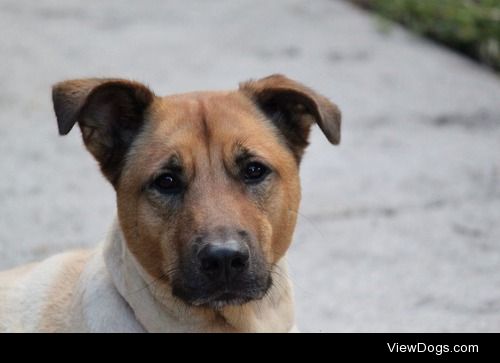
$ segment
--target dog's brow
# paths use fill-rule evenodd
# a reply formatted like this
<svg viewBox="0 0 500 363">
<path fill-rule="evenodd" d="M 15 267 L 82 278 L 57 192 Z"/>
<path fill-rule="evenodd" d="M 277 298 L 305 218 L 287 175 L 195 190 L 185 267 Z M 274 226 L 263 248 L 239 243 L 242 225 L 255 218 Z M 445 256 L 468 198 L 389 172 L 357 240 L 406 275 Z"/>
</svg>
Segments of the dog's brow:
<svg viewBox="0 0 500 363">
<path fill-rule="evenodd" d="M 182 158 L 179 153 L 175 151 L 171 153 L 161 165 L 158 171 L 170 170 L 175 171 L 179 171 L 179 172 L 183 170 L 183 163 Z"/>
<path fill-rule="evenodd" d="M 168 159 L 164 166 L 166 168 L 178 170 L 182 169 L 182 165 L 183 165 L 181 156 L 177 153 L 173 153 Z"/>
<path fill-rule="evenodd" d="M 246 147 L 239 143 L 235 146 L 236 151 L 235 152 L 236 157 L 235 160 L 237 163 L 241 163 L 255 157 L 257 154 Z"/>
<path fill-rule="evenodd" d="M 270 159 L 264 154 L 258 150 L 247 145 L 243 142 L 237 142 L 234 147 L 235 153 L 235 161 L 237 164 L 241 164 L 252 159 L 260 159 L 265 161 Z"/>
</svg>

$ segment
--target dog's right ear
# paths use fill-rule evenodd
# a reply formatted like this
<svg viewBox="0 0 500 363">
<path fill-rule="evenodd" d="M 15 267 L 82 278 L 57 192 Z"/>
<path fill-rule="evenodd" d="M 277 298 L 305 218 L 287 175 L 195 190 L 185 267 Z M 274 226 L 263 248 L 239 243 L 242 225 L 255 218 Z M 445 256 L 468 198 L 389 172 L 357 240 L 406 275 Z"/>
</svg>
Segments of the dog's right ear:
<svg viewBox="0 0 500 363">
<path fill-rule="evenodd" d="M 338 107 L 328 99 L 302 84 L 279 74 L 275 74 L 258 80 L 252 80 L 240 84 L 240 90 L 252 99 L 264 114 L 278 129 L 284 137 L 290 149 L 299 163 L 305 149 L 309 143 L 308 140 L 312 124 L 316 123 L 330 142 L 335 145 L 340 143 L 341 113 Z"/>
<path fill-rule="evenodd" d="M 95 79 L 70 80 L 53 85 L 52 97 L 60 135 L 66 135 L 73 128 L 74 124 L 78 122 L 85 145 L 99 163 L 103 173 L 112 184 L 116 185 L 119 178 L 123 160 L 131 143 L 142 127 L 145 112 L 156 96 L 143 84 L 131 81 L 118 79 Z"/>
</svg>

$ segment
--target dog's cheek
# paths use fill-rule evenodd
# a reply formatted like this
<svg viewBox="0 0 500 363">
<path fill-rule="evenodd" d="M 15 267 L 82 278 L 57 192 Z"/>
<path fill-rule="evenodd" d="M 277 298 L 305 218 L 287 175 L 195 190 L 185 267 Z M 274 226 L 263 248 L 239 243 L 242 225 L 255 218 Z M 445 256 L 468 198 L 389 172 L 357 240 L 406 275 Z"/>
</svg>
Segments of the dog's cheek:
<svg viewBox="0 0 500 363">
<path fill-rule="evenodd" d="M 149 264 L 152 264 L 159 275 L 166 276 L 166 280 L 170 280 L 172 276 L 179 272 L 180 262 L 183 252 L 184 244 L 180 242 L 179 236 L 184 228 L 190 225 L 184 221 L 182 208 L 166 205 L 159 210 L 157 205 L 152 205 L 146 201 L 139 220 L 140 227 L 144 237 L 142 243 L 153 247 L 149 250 L 150 254 L 147 256 Z"/>
<path fill-rule="evenodd" d="M 164 259 L 163 250 L 161 246 L 161 242 L 162 228 L 164 224 L 162 219 L 144 196 L 131 193 L 118 192 L 118 214 L 121 227 L 129 250 L 147 273 L 156 278 L 162 277 L 162 266 Z"/>
<path fill-rule="evenodd" d="M 278 187 L 274 191 L 268 203 L 268 217 L 273 229 L 272 238 L 272 244 L 273 258 L 272 263 L 275 263 L 284 256 L 292 241 L 294 231 L 296 224 L 298 209 L 300 201 L 300 186 L 298 176 L 292 176 L 283 179 Z"/>
<path fill-rule="evenodd" d="M 161 245 L 164 258 L 163 266 L 163 270 L 171 279 L 175 278 L 183 280 L 184 274 L 183 268 L 189 268 L 192 257 L 192 238 L 194 231 L 194 225 L 190 214 L 184 208 L 180 208 L 175 214 L 170 217 L 163 227 L 161 238 Z"/>
</svg>

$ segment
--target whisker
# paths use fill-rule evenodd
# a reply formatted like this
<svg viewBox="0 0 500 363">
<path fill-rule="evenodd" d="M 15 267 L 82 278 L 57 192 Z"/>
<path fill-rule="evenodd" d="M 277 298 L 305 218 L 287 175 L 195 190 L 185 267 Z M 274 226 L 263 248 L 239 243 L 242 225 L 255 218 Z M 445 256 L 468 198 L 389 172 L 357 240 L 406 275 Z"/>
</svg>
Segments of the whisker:
<svg viewBox="0 0 500 363">
<path fill-rule="evenodd" d="M 327 240 L 324 234 L 323 233 L 313 220 L 298 211 L 294 211 L 290 209 L 288 209 L 288 212 L 293 213 L 294 213 L 310 224 L 313 228 L 318 234 L 324 242 L 327 242 Z"/>
<path fill-rule="evenodd" d="M 140 292 L 147 288 L 152 287 L 153 287 L 153 285 L 159 282 L 164 280 L 166 277 L 166 275 L 165 274 L 161 274 L 161 275 L 150 282 L 145 284 L 146 285 L 142 287 L 137 290 L 127 293 L 126 296 L 130 296 Z"/>
</svg>

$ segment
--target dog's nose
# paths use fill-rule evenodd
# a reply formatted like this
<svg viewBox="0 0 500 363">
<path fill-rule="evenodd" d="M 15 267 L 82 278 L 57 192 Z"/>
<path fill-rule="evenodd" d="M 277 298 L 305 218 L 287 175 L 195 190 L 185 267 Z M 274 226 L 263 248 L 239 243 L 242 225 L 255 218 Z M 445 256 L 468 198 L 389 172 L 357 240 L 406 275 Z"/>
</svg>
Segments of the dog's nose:
<svg viewBox="0 0 500 363">
<path fill-rule="evenodd" d="M 203 273 L 212 279 L 223 279 L 230 280 L 240 273 L 244 271 L 248 268 L 249 256 L 249 249 L 245 243 L 232 240 L 220 243 L 209 243 L 200 250 L 198 256 Z"/>
</svg>

